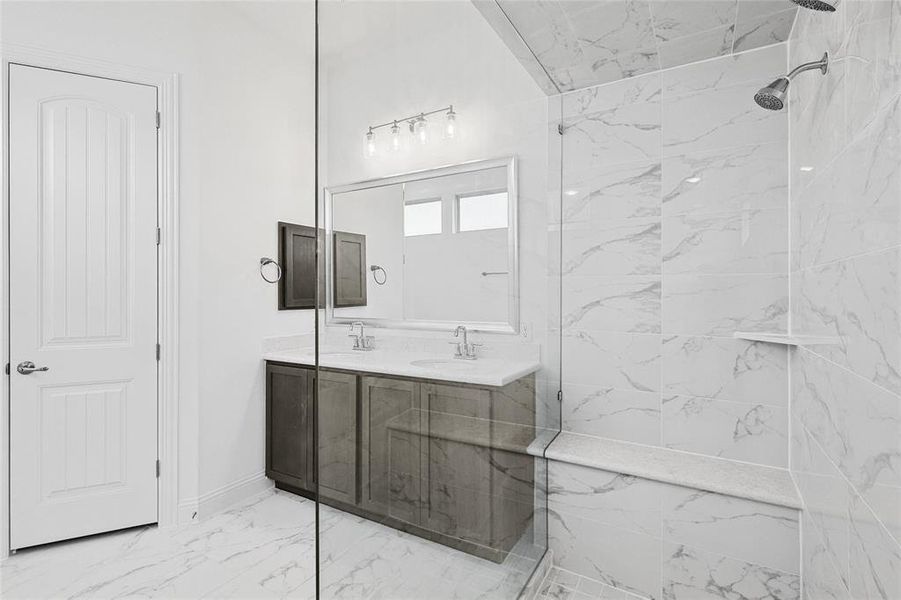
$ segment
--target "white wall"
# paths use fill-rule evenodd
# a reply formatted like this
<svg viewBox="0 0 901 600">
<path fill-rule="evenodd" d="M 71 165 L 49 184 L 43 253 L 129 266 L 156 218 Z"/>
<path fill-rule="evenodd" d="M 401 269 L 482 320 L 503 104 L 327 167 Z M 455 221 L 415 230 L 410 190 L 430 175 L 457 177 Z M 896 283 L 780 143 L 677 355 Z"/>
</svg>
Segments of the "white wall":
<svg viewBox="0 0 901 600">
<path fill-rule="evenodd" d="M 313 223 L 313 52 L 312 4 L 303 2 L 10 2 L 2 3 L 2 41 L 180 75 L 180 302 L 179 497 L 189 516 L 198 498 L 208 498 L 218 490 L 261 472 L 264 465 L 264 418 L 263 373 L 260 351 L 262 337 L 312 331 L 312 315 L 306 311 L 277 312 L 276 287 L 262 282 L 258 274 L 259 256 L 276 256 L 276 221 Z"/>
</svg>

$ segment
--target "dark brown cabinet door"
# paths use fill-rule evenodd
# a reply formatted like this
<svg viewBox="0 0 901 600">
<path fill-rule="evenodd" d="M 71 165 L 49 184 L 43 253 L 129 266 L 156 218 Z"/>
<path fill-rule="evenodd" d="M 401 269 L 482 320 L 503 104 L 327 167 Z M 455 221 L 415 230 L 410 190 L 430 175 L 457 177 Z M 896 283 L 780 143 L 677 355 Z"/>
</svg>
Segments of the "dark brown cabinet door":
<svg viewBox="0 0 901 600">
<path fill-rule="evenodd" d="M 268 364 L 266 370 L 266 477 L 311 493 L 315 492 L 314 472 L 313 383 L 312 370 Z"/>
<path fill-rule="evenodd" d="M 366 239 L 364 235 L 335 231 L 333 235 L 334 241 L 334 307 L 366 306 L 367 302 L 366 251 Z"/>
<path fill-rule="evenodd" d="M 319 371 L 319 408 L 318 412 L 319 426 L 319 493 L 322 498 L 328 498 L 352 505 L 356 503 L 357 489 L 356 481 L 357 471 L 357 375 L 326 371 Z"/>
<path fill-rule="evenodd" d="M 391 516 L 412 523 L 419 522 L 421 436 L 391 428 L 392 420 L 404 416 L 418 420 L 419 398 L 419 383 L 411 381 L 388 378 L 362 376 L 361 381 L 361 488 L 360 506 L 375 515 Z"/>
<path fill-rule="evenodd" d="M 446 415 L 457 415 L 487 422 L 491 414 L 491 395 L 489 390 L 448 385 L 422 383 L 421 388 L 422 403 L 426 418 L 426 441 L 423 450 L 423 525 L 432 531 L 457 539 L 490 547 L 492 540 L 492 482 L 491 449 L 485 446 L 459 442 L 432 434 L 432 422 Z"/>
<path fill-rule="evenodd" d="M 279 222 L 279 263 L 284 271 L 279 282 L 279 309 L 312 309 L 316 307 L 316 296 L 317 288 L 316 270 L 317 244 L 321 245 L 321 238 L 317 241 L 317 232 L 315 227 Z M 324 283 L 319 288 L 320 306 L 324 306 Z M 320 282 L 324 282 L 324 270 L 320 261 L 319 278 Z M 319 261 L 323 260 L 321 251 Z"/>
</svg>

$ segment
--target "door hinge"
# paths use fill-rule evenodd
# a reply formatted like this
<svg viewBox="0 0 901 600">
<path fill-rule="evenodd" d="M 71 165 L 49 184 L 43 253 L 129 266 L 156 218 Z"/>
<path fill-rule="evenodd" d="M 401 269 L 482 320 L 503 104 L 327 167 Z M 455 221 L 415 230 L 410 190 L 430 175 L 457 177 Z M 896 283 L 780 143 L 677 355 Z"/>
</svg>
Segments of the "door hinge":
<svg viewBox="0 0 901 600">
<path fill-rule="evenodd" d="M 156 345 L 156 360 L 159 361 L 161 356 L 161 346 L 158 342 Z"/>
<path fill-rule="evenodd" d="M 161 127 L 161 114 L 158 110 L 155 115 L 156 123 L 156 128 L 159 130 Z"/>
<path fill-rule="evenodd" d="M 155 470 L 157 479 L 158 478 L 160 477 L 161 469 L 160 459 L 159 461 L 157 458 L 155 465 Z"/>
<path fill-rule="evenodd" d="M 5 374 L 8 375 L 10 374 L 10 363 L 6 363 L 5 368 Z"/>
<path fill-rule="evenodd" d="M 557 127 L 558 134 L 562 136 L 565 132 L 565 128 L 563 124 L 561 123 L 559 123 Z"/>
<path fill-rule="evenodd" d="M 161 228 L 158 227 L 156 230 L 156 244 L 159 246 L 161 243 Z"/>
<path fill-rule="evenodd" d="M 563 393 L 562 395 L 562 390 L 558 390 L 557 395 L 557 401 L 561 403 L 562 403 Z"/>
</svg>

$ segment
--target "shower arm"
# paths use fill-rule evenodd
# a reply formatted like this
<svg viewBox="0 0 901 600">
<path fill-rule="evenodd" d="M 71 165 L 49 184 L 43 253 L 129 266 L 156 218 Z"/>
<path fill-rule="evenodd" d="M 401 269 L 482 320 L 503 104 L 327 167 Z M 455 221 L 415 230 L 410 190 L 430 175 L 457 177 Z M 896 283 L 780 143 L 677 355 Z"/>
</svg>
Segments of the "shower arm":
<svg viewBox="0 0 901 600">
<path fill-rule="evenodd" d="M 816 69 L 821 70 L 824 75 L 827 73 L 828 63 L 828 52 L 823 55 L 822 60 L 805 63 L 791 70 L 785 77 L 786 79 L 791 80 L 798 74 L 805 71 Z"/>
</svg>

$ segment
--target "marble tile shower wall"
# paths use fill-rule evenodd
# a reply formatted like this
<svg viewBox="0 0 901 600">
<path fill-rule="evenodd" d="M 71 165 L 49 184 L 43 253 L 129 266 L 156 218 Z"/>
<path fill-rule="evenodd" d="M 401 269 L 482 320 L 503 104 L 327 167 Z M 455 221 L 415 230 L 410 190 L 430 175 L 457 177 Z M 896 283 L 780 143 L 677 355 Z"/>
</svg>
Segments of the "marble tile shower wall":
<svg viewBox="0 0 901 600">
<path fill-rule="evenodd" d="M 804 347 L 791 353 L 792 469 L 804 500 L 803 551 L 804 590 L 806 598 L 901 598 L 901 326 L 899 320 L 901 297 L 901 5 L 899 1 L 848 0 L 832 15 L 801 11 L 790 42 L 790 63 L 809 60 L 828 50 L 833 59 L 826 77 L 805 77 L 792 83 L 791 110 L 792 324 L 799 331 L 836 336 L 838 344 Z"/>
<path fill-rule="evenodd" d="M 788 322 L 788 230 L 787 113 L 763 111 L 753 103 L 753 92 L 786 68 L 786 48 L 783 44 L 566 94 L 562 100 L 562 221 L 553 235 L 562 237 L 563 428 L 570 431 L 786 468 L 788 447 L 787 360 L 784 348 L 734 339 L 734 331 L 784 331 Z"/>
<path fill-rule="evenodd" d="M 596 469 L 553 461 L 549 464 L 549 541 L 557 567 L 639 597 L 658 600 L 745 599 L 797 600 L 800 595 L 799 518 L 796 510 Z"/>
</svg>

